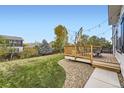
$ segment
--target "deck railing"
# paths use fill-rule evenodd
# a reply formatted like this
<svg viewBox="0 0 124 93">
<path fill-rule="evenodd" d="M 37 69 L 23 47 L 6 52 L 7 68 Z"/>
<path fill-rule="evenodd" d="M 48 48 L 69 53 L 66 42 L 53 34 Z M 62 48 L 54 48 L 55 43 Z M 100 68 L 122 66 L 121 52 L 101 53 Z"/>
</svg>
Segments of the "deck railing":
<svg viewBox="0 0 124 93">
<path fill-rule="evenodd" d="M 91 46 L 93 45 L 87 46 L 79 46 L 71 45 L 69 46 L 65 46 L 64 49 L 64 55 L 67 56 L 75 57 L 75 59 L 78 58 L 86 59 L 90 60 L 91 64 L 93 61 L 93 56 L 95 52 L 96 54 L 99 50 L 100 53 L 101 47 L 102 46 Z"/>
<path fill-rule="evenodd" d="M 78 46 L 72 45 L 70 46 L 65 46 L 64 49 L 64 55 L 67 56 L 71 56 L 76 58 L 74 59 L 78 58 L 81 58 L 90 60 L 92 63 L 93 59 L 93 46 L 92 45 L 90 46 Z"/>
</svg>

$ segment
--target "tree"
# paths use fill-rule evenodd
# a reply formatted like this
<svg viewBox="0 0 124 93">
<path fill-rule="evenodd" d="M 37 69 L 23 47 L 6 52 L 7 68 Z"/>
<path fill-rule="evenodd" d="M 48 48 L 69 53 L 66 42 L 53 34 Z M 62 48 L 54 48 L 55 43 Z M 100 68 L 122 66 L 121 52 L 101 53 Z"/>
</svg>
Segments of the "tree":
<svg viewBox="0 0 124 93">
<path fill-rule="evenodd" d="M 76 38 L 76 41 L 75 41 L 77 45 L 81 46 L 85 46 L 88 42 L 88 40 L 89 36 L 84 34 L 83 33 L 83 28 L 81 27 L 75 38 Z"/>
<path fill-rule="evenodd" d="M 87 45 L 88 43 L 89 36 L 84 34 L 82 37 L 83 39 L 84 44 Z"/>
<path fill-rule="evenodd" d="M 102 37 L 100 38 L 96 36 L 91 36 L 88 40 L 88 44 L 96 46 L 100 46 L 104 48 L 112 48 L 112 46 L 111 42 L 110 42 L 104 38 Z"/>
<path fill-rule="evenodd" d="M 96 46 L 100 46 L 100 42 L 98 41 L 100 41 L 98 37 L 96 36 L 91 36 L 88 41 L 88 44 Z"/>
<path fill-rule="evenodd" d="M 4 57 L 2 58 L 6 57 L 9 52 L 9 50 L 5 47 L 1 46 L 0 49 L 0 57 Z"/>
<path fill-rule="evenodd" d="M 106 41 L 105 46 L 103 47 L 108 48 L 112 48 L 112 45 L 110 41 Z"/>
<path fill-rule="evenodd" d="M 0 36 L 0 44 L 5 44 L 6 42 L 7 41 L 3 38 L 5 37 Z"/>
<path fill-rule="evenodd" d="M 100 39 L 99 37 L 100 44 L 103 48 L 104 47 L 106 46 L 106 42 L 108 42 L 105 38 L 101 37 Z"/>
<path fill-rule="evenodd" d="M 63 52 L 61 51 L 65 48 L 64 47 L 68 42 L 68 32 L 65 26 L 61 25 L 57 25 L 59 26 L 55 27 L 54 31 L 56 36 L 54 44 L 55 51 L 56 50 L 60 52 Z"/>
<path fill-rule="evenodd" d="M 55 41 L 52 41 L 49 43 L 50 47 L 54 48 L 54 45 Z"/>
<path fill-rule="evenodd" d="M 41 42 L 43 43 L 39 46 L 39 52 L 41 55 L 45 55 L 50 54 L 54 51 L 52 49 L 45 39 Z"/>
<path fill-rule="evenodd" d="M 4 59 L 7 55 L 9 52 L 6 45 L 7 44 L 4 38 L 2 37 L 0 37 L 0 59 Z"/>
<path fill-rule="evenodd" d="M 82 31 L 83 33 L 83 28 L 81 27 L 79 31 L 78 32 L 77 34 L 76 32 L 75 41 L 75 45 L 81 46 L 82 44 L 83 46 L 83 38 Z"/>
</svg>

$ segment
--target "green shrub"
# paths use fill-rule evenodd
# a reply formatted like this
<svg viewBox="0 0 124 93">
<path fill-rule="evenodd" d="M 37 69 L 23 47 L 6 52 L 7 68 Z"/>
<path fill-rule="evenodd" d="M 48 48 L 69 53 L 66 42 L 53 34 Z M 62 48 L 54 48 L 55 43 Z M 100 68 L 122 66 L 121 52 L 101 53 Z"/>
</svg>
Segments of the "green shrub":
<svg viewBox="0 0 124 93">
<path fill-rule="evenodd" d="M 9 50 L 5 47 L 0 47 L 0 61 L 5 61 L 7 56 L 9 52 Z"/>
<path fill-rule="evenodd" d="M 25 47 L 23 51 L 23 52 L 20 53 L 20 58 L 27 58 L 31 57 L 38 56 L 38 50 L 37 49 L 33 47 L 34 48 L 30 47 Z"/>
</svg>

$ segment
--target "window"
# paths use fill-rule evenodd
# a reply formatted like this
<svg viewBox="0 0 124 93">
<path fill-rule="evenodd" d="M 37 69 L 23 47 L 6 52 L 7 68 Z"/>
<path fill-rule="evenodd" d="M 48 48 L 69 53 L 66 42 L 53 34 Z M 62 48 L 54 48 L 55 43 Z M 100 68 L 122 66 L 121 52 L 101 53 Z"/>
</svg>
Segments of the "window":
<svg viewBox="0 0 124 93">
<path fill-rule="evenodd" d="M 118 40 L 118 30 L 116 28 L 115 33 L 116 31 L 115 35 L 116 45 L 115 43 L 116 47 L 117 51 L 119 47 Z"/>
<path fill-rule="evenodd" d="M 121 33 L 121 25 L 119 25 L 118 28 L 118 43 L 117 41 L 118 45 L 118 49 L 121 53 L 122 51 L 121 50 L 122 46 L 121 39 L 122 38 Z"/>
<path fill-rule="evenodd" d="M 118 30 L 117 28 L 115 39 L 116 37 L 116 48 L 119 53 L 124 53 L 124 13 L 123 16 L 122 15 L 121 20 L 118 26 Z"/>
<path fill-rule="evenodd" d="M 121 47 L 123 54 L 124 52 L 124 14 L 123 14 L 121 22 Z"/>
<path fill-rule="evenodd" d="M 124 53 L 124 13 L 123 16 L 121 18 L 120 24 L 118 30 L 118 34 L 117 37 L 118 35 L 117 40 L 117 51 L 121 53 Z"/>
</svg>

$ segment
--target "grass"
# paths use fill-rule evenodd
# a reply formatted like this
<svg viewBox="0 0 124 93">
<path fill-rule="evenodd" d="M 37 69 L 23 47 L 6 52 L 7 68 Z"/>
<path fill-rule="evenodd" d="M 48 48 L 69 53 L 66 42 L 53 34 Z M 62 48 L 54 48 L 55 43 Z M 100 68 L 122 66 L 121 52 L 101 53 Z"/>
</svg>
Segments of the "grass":
<svg viewBox="0 0 124 93">
<path fill-rule="evenodd" d="M 53 55 L 45 56 L 32 58 L 19 60 L 8 62 L 0 63 L 0 87 L 10 88 L 58 88 L 63 86 L 65 79 L 65 73 L 64 69 L 60 66 L 58 65 L 58 61 L 64 58 L 65 57 L 61 54 L 55 54 Z"/>
</svg>

